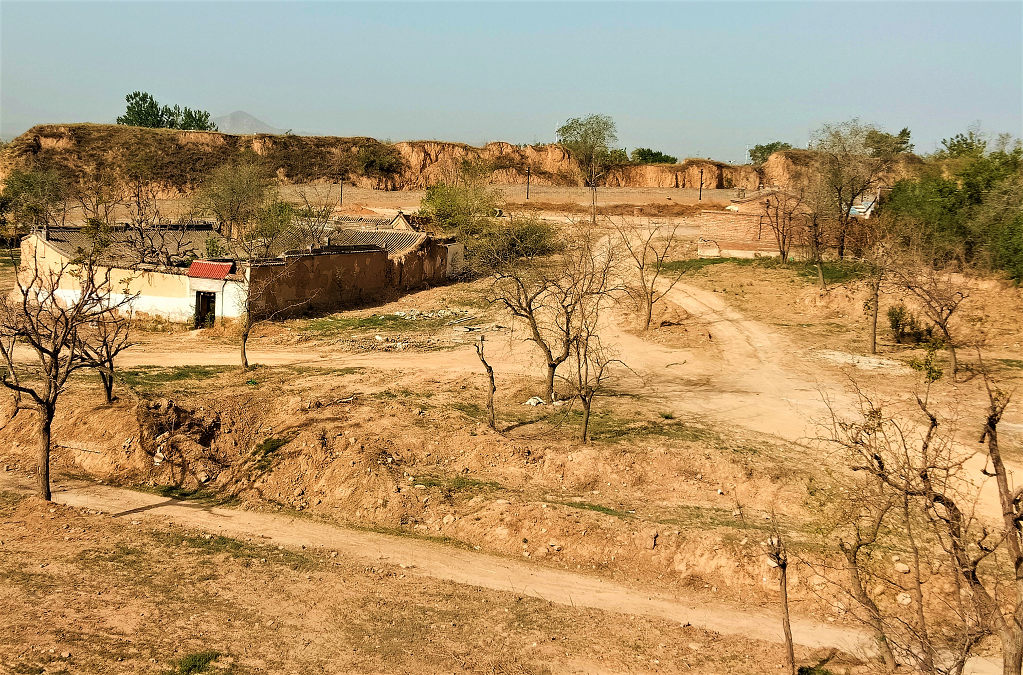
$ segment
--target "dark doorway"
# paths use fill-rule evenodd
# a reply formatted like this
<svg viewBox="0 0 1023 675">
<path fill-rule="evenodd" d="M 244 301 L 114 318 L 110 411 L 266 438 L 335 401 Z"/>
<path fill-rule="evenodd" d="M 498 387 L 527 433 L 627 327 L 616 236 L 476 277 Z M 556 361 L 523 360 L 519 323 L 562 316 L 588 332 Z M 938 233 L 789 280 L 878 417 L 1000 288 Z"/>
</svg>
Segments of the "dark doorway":
<svg viewBox="0 0 1023 675">
<path fill-rule="evenodd" d="M 212 292 L 205 292 L 197 291 L 196 296 L 195 323 L 195 328 L 203 328 L 214 326 L 216 316 L 215 312 L 216 294 Z"/>
</svg>

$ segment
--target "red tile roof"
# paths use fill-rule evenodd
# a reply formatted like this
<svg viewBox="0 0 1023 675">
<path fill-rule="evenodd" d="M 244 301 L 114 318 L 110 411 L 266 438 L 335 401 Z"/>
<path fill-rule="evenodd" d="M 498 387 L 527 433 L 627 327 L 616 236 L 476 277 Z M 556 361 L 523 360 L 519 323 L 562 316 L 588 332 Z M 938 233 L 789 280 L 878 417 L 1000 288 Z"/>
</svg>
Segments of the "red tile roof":
<svg viewBox="0 0 1023 675">
<path fill-rule="evenodd" d="M 191 263 L 187 275 L 188 277 L 218 280 L 224 280 L 231 272 L 234 264 L 230 262 L 215 262 L 200 260 L 196 260 Z"/>
</svg>

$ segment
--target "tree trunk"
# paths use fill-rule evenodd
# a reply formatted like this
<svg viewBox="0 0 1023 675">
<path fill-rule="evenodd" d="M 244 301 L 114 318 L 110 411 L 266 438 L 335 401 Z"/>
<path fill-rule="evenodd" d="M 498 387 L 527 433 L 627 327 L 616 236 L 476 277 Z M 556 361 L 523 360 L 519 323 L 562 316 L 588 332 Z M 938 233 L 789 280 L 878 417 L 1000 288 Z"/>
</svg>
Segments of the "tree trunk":
<svg viewBox="0 0 1023 675">
<path fill-rule="evenodd" d="M 555 375 L 557 364 L 548 363 L 545 387 L 545 398 L 547 402 L 553 404 L 555 400 L 554 395 L 554 389 Z"/>
<path fill-rule="evenodd" d="M 924 610 L 923 586 L 920 571 L 920 551 L 913 532 L 908 495 L 903 494 L 903 510 L 907 538 L 912 556 L 912 569 L 911 590 L 916 612 L 917 625 L 913 627 L 920 649 L 919 657 L 921 670 L 925 673 L 936 673 L 934 648 L 929 636 L 927 617 Z"/>
<path fill-rule="evenodd" d="M 249 333 L 253 328 L 247 323 L 241 329 L 241 370 L 249 370 L 249 354 L 246 353 L 246 347 L 249 343 Z"/>
<path fill-rule="evenodd" d="M 494 398 L 496 391 L 496 384 L 494 370 L 486 360 L 484 350 L 484 339 L 482 336 L 476 349 L 480 360 L 486 371 L 488 378 L 488 395 L 487 400 L 488 426 L 492 429 L 496 429 L 496 420 Z"/>
<path fill-rule="evenodd" d="M 783 630 L 785 639 L 787 662 L 789 666 L 790 675 L 796 675 L 795 659 L 794 652 L 794 645 L 791 627 L 788 601 L 787 580 L 787 564 L 783 564 L 779 566 L 780 574 L 780 588 L 782 599 L 782 608 Z"/>
<path fill-rule="evenodd" d="M 592 401 L 592 397 L 582 396 L 581 399 L 583 408 L 583 412 L 581 436 L 581 441 L 584 443 L 589 443 L 589 436 L 588 429 L 590 418 L 590 413 Z"/>
<path fill-rule="evenodd" d="M 955 348 L 947 331 L 945 331 L 947 348 L 949 352 L 951 360 L 953 379 L 954 379 L 958 371 L 958 367 L 957 354 Z"/>
<path fill-rule="evenodd" d="M 866 591 L 861 579 L 859 567 L 856 561 L 857 554 L 853 548 L 849 546 L 849 550 L 843 549 L 849 565 L 848 569 L 851 589 L 853 596 L 867 612 L 866 622 L 874 634 L 874 638 L 878 651 L 887 671 L 892 672 L 896 665 L 895 659 L 889 643 L 885 635 L 880 612 L 876 604 Z"/>
<path fill-rule="evenodd" d="M 112 366 L 111 368 L 111 372 L 100 371 L 101 380 L 104 391 L 106 402 L 111 405 L 114 402 L 113 391 L 114 382 L 112 372 Z"/>
<path fill-rule="evenodd" d="M 46 501 L 51 501 L 50 476 L 51 426 L 54 413 L 52 408 L 45 407 L 39 410 L 40 418 L 38 428 L 39 476 L 39 496 Z"/>
<path fill-rule="evenodd" d="M 1009 633 L 1001 636 L 1003 667 L 1002 671 L 1004 675 L 1020 675 L 1023 670 L 1023 630 L 1014 630 Z"/>
<path fill-rule="evenodd" d="M 649 295 L 645 295 L 644 300 L 645 308 L 644 321 L 644 330 L 649 330 L 652 320 L 653 298 Z M 653 293 L 652 289 L 649 293 Z"/>
<path fill-rule="evenodd" d="M 826 283 L 824 275 L 823 270 L 822 262 L 819 260 L 815 263 L 817 268 L 819 285 L 822 292 L 826 290 Z"/>
<path fill-rule="evenodd" d="M 871 350 L 871 354 L 877 354 L 877 328 L 879 309 L 879 300 L 881 281 L 881 273 L 873 281 L 872 290 L 871 334 L 870 340 Z"/>
</svg>

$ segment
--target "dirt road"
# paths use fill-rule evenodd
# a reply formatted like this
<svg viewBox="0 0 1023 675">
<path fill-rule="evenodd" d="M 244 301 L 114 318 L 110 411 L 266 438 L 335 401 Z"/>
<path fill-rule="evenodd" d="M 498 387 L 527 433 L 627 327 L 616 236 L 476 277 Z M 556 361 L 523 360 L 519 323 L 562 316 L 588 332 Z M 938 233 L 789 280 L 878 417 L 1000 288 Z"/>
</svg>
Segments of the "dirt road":
<svg viewBox="0 0 1023 675">
<path fill-rule="evenodd" d="M 54 486 L 54 501 L 70 506 L 100 511 L 122 519 L 161 518 L 186 527 L 234 538 L 249 538 L 293 548 L 317 548 L 371 564 L 401 565 L 406 573 L 536 597 L 564 605 L 588 607 L 612 612 L 659 617 L 724 633 L 777 642 L 782 639 L 780 618 L 775 611 L 729 607 L 718 601 L 653 594 L 573 572 L 562 571 L 414 539 L 343 528 L 310 520 L 280 515 L 203 506 L 121 488 L 76 482 Z M 869 648 L 867 638 L 855 629 L 840 627 L 796 617 L 792 623 L 795 642 L 810 647 L 836 648 L 863 656 Z M 30 481 L 8 473 L 0 475 L 0 490 L 29 494 L 34 490 Z"/>
</svg>

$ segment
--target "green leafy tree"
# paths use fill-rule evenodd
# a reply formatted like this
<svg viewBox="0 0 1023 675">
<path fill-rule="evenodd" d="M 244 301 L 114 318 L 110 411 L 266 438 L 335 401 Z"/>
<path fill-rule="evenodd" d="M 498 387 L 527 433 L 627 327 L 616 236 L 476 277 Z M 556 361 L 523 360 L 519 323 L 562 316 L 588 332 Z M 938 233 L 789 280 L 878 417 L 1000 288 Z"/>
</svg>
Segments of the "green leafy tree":
<svg viewBox="0 0 1023 675">
<path fill-rule="evenodd" d="M 127 105 L 125 114 L 116 119 L 117 124 L 152 128 L 164 128 L 185 130 L 216 131 L 218 127 L 210 121 L 210 112 L 186 107 L 161 105 L 147 92 L 136 91 L 126 96 Z"/>
<path fill-rule="evenodd" d="M 956 135 L 961 140 L 945 144 L 955 149 L 956 157 L 939 153 L 938 162 L 918 178 L 896 182 L 884 206 L 901 247 L 918 251 L 934 265 L 967 263 L 1004 271 L 1018 282 L 1023 282 L 1023 218 L 1020 214 L 1023 206 L 1023 145 L 1009 137 L 1000 137 L 988 153 L 986 141 L 968 133 Z"/>
<path fill-rule="evenodd" d="M 872 157 L 889 157 L 912 152 L 914 146 L 910 141 L 911 133 L 909 129 L 904 127 L 898 134 L 892 134 L 876 129 L 869 129 L 866 133 L 864 141 Z"/>
<path fill-rule="evenodd" d="M 241 239 L 248 228 L 254 226 L 265 206 L 274 197 L 274 183 L 271 171 L 254 155 L 249 155 L 222 165 L 213 170 L 196 196 L 196 211 L 213 215 L 220 223 L 222 235 L 230 239 Z"/>
<path fill-rule="evenodd" d="M 70 187 L 59 174 L 51 170 L 30 170 L 14 169 L 5 180 L 3 193 L 13 224 L 18 232 L 24 233 L 33 228 L 43 228 L 64 225 L 68 212 L 68 202 L 72 195 Z"/>
<path fill-rule="evenodd" d="M 757 165 L 763 164 L 772 153 L 790 149 L 794 146 L 786 142 L 780 141 L 774 141 L 764 144 L 759 144 L 750 149 L 750 160 L 752 164 Z"/>
<path fill-rule="evenodd" d="M 164 124 L 163 111 L 152 95 L 146 92 L 136 91 L 126 95 L 127 108 L 124 115 L 118 117 L 116 121 L 118 125 L 123 125 L 156 128 L 162 128 Z"/>
<path fill-rule="evenodd" d="M 942 149 L 939 151 L 939 155 L 950 158 L 971 157 L 978 157 L 983 155 L 986 150 L 987 142 L 977 129 L 971 129 L 964 133 L 959 133 L 949 138 L 941 140 Z"/>
<path fill-rule="evenodd" d="M 420 214 L 429 218 L 443 232 L 455 235 L 466 247 L 466 265 L 471 275 L 483 276 L 523 258 L 546 255 L 559 249 L 559 244 L 556 229 L 548 223 L 530 218 L 513 217 L 500 219 L 493 217 L 503 202 L 503 195 L 490 184 L 491 166 L 484 162 L 465 161 L 450 179 L 429 188 L 421 204 Z"/>
<path fill-rule="evenodd" d="M 584 184 L 591 189 L 592 221 L 596 222 L 596 195 L 597 187 L 610 167 L 620 162 L 620 157 L 616 157 L 613 150 L 618 139 L 615 122 L 610 116 L 595 114 L 580 118 L 571 118 L 556 130 L 559 143 L 569 151 L 579 164 L 583 174 Z"/>
<path fill-rule="evenodd" d="M 641 164 L 674 164 L 678 163 L 677 157 L 665 154 L 665 153 L 648 148 L 635 148 L 630 155 L 633 162 Z"/>
</svg>

